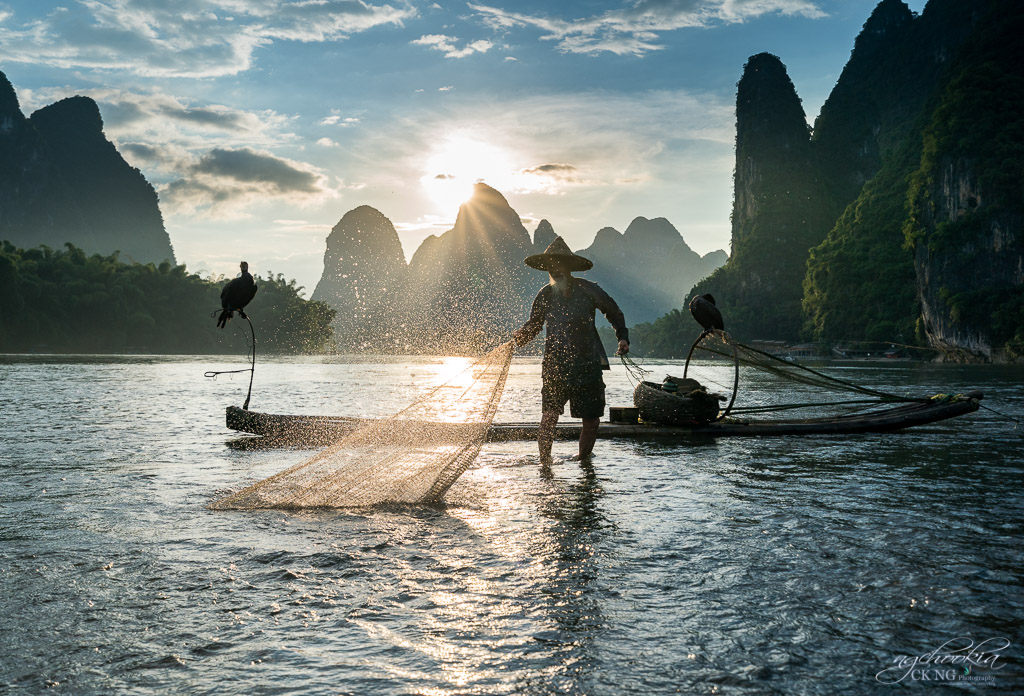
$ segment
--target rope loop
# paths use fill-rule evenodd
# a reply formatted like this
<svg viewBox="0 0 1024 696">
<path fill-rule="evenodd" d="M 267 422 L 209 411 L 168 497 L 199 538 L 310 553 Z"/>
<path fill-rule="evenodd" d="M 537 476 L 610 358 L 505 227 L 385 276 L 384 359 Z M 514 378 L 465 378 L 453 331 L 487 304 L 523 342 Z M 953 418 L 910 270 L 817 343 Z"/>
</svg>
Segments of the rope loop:
<svg viewBox="0 0 1024 696">
<path fill-rule="evenodd" d="M 247 395 L 242 409 L 247 411 L 250 403 L 254 376 L 256 355 L 256 339 L 253 325 L 251 320 L 247 314 L 239 310 L 239 315 L 246 319 L 250 329 L 250 333 L 252 341 L 248 346 L 247 354 L 251 356 L 251 364 L 250 368 L 235 370 L 213 371 L 208 371 L 204 373 L 204 378 L 211 378 L 215 380 L 219 375 L 226 374 L 232 374 L 250 372 L 250 380 Z M 211 313 L 211 317 L 216 316 L 220 310 L 216 310 Z"/>
</svg>

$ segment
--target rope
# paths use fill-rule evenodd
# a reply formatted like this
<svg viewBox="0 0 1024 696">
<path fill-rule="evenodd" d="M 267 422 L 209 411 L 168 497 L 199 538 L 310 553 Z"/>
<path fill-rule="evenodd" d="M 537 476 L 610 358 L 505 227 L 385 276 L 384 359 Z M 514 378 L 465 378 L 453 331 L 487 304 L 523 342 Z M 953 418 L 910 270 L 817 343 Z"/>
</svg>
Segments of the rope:
<svg viewBox="0 0 1024 696">
<path fill-rule="evenodd" d="M 856 405 L 860 404 L 865 405 L 871 405 L 883 403 L 876 399 L 862 399 L 858 400 L 849 400 L 818 402 L 806 402 L 785 404 L 743 407 L 735 407 L 731 410 L 735 413 L 754 413 L 778 411 L 813 407 Z"/>
<path fill-rule="evenodd" d="M 250 403 L 254 376 L 256 355 L 256 339 L 253 325 L 249 317 L 246 313 L 239 311 L 240 316 L 246 319 L 249 326 L 252 339 L 252 343 L 248 347 L 247 354 L 251 354 L 251 367 L 237 370 L 211 371 L 204 372 L 204 377 L 216 379 L 217 376 L 224 374 L 232 374 L 250 372 L 250 380 L 247 395 L 242 409 L 247 411 Z M 219 309 L 210 314 L 213 316 L 218 315 Z"/>
<path fill-rule="evenodd" d="M 767 362 L 755 360 L 746 356 L 741 356 L 740 360 L 745 363 L 762 368 L 779 376 L 812 386 L 827 387 L 841 387 L 847 390 L 875 397 L 887 402 L 923 402 L 929 399 L 907 397 L 861 386 L 855 383 L 825 374 L 804 365 L 789 362 L 771 354 L 738 342 L 729 342 L 744 351 L 755 354 L 767 360 Z M 727 353 L 702 345 L 702 350 L 725 357 L 733 357 Z M 808 374 L 800 374 L 793 371 L 802 371 Z M 773 365 L 778 362 L 780 366 Z"/>
<path fill-rule="evenodd" d="M 619 357 L 630 381 L 635 388 L 639 383 L 643 382 L 646 375 L 652 372 L 643 368 L 640 363 L 635 362 L 628 354 L 620 354 Z"/>
<path fill-rule="evenodd" d="M 1016 430 L 1021 423 L 1019 419 L 1013 417 L 1007 414 L 1003 413 L 984 404 L 979 402 L 979 406 L 984 409 L 1002 418 L 1010 421 L 1014 423 L 1014 429 Z"/>
</svg>

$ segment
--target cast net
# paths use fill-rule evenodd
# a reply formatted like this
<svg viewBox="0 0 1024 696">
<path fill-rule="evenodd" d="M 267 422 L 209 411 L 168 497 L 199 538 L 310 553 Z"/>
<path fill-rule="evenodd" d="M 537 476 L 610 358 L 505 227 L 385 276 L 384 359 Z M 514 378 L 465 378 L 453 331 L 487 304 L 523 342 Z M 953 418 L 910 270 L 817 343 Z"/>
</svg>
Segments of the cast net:
<svg viewBox="0 0 1024 696">
<path fill-rule="evenodd" d="M 357 507 L 391 504 L 437 502 L 465 470 L 473 463 L 486 439 L 503 391 L 513 352 L 511 344 L 503 344 L 425 394 L 408 407 L 388 418 L 362 422 L 342 438 L 309 459 L 212 503 L 211 509 L 225 509 Z"/>
</svg>

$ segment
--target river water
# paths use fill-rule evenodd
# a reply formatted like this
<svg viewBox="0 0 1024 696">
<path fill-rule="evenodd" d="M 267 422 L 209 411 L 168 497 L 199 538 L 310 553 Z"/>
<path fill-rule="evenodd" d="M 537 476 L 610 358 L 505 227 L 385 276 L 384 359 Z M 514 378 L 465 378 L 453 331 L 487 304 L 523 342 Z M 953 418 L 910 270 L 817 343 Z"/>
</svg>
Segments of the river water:
<svg viewBox="0 0 1024 696">
<path fill-rule="evenodd" d="M 492 443 L 448 493 L 445 506 L 353 511 L 207 511 L 212 499 L 305 459 L 312 450 L 249 448 L 224 427 L 224 407 L 243 400 L 248 375 L 203 379 L 204 370 L 245 367 L 219 358 L 110 356 L 0 356 L 0 692 L 91 694 L 891 694 L 894 681 L 931 693 L 1024 693 L 1024 450 L 1021 431 L 987 411 L 897 434 L 704 440 L 671 444 L 600 440 L 591 466 L 563 460 L 542 471 L 532 443 Z M 257 367 L 252 409 L 272 412 L 380 416 L 398 410 L 459 363 L 450 359 L 269 358 Z M 894 365 L 836 366 L 844 377 L 867 385 L 924 394 L 984 389 L 986 404 L 1024 420 L 1024 371 L 1016 367 Z M 516 359 L 497 420 L 536 420 L 539 401 L 539 364 Z M 629 405 L 632 388 L 618 365 L 607 377 L 610 404 Z M 743 389 L 764 396 L 779 385 L 746 375 Z M 573 443 L 556 443 L 556 457 L 572 455 Z M 664 363 L 653 370 L 676 373 L 679 365 Z"/>
</svg>

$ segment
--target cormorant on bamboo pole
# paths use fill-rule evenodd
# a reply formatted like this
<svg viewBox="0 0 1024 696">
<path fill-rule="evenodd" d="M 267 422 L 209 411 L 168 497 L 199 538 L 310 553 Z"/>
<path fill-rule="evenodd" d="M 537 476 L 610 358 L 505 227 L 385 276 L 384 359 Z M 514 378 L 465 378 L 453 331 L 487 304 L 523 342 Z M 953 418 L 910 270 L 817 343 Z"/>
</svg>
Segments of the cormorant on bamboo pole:
<svg viewBox="0 0 1024 696">
<path fill-rule="evenodd" d="M 714 297 L 710 294 L 703 294 L 692 298 L 688 306 L 691 313 L 697 322 L 701 325 L 705 332 L 709 332 L 715 329 L 724 330 L 724 324 L 722 315 L 715 303 Z"/>
<path fill-rule="evenodd" d="M 240 262 L 241 275 L 228 282 L 222 290 L 221 299 L 223 311 L 219 315 L 217 324 L 218 328 L 223 328 L 232 317 L 236 310 L 242 318 L 247 318 L 243 310 L 253 298 L 258 290 L 252 275 L 248 271 L 248 264 L 245 260 Z"/>
</svg>

